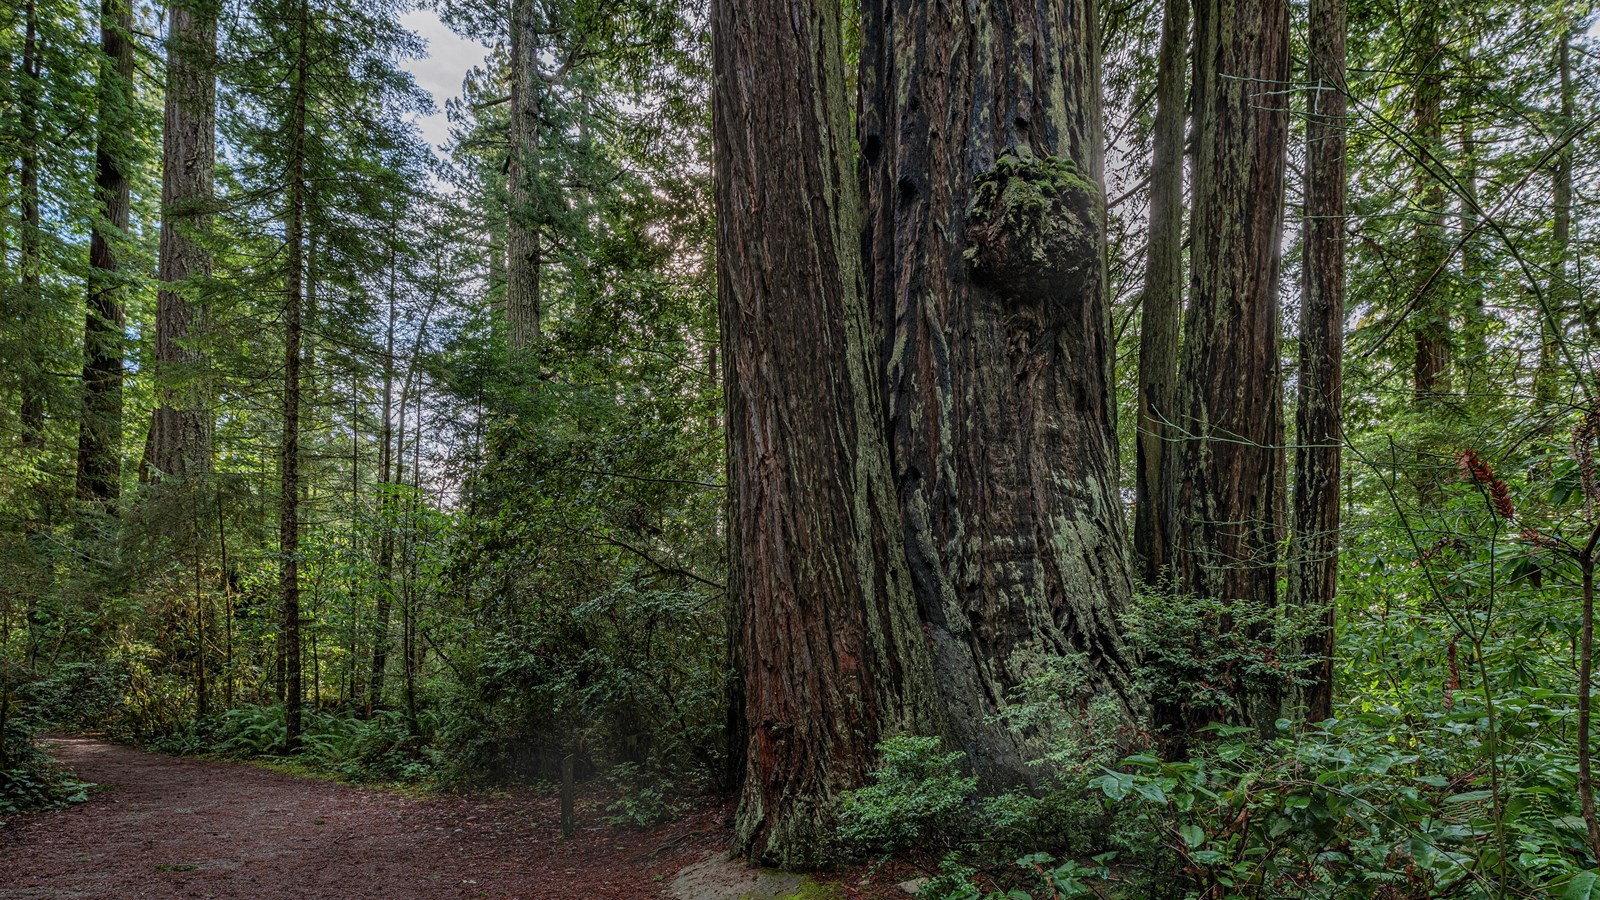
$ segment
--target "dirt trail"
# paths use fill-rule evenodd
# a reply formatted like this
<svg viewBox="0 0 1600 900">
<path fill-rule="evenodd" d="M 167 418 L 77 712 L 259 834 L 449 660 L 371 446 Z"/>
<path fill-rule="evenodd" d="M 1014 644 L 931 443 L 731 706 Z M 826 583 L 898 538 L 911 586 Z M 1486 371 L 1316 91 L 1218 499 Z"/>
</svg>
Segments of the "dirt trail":
<svg viewBox="0 0 1600 900">
<path fill-rule="evenodd" d="M 105 786 L 84 803 L 63 811 L 18 817 L 0 830 L 0 898 L 509 898 L 656 898 L 675 872 L 726 842 L 723 810 L 713 807 L 672 825 L 641 832 L 616 830 L 580 815 L 580 834 L 569 840 L 560 839 L 555 799 L 413 798 L 379 790 L 310 780 L 240 764 L 181 759 L 78 737 L 55 739 L 51 751 L 81 778 Z"/>
</svg>

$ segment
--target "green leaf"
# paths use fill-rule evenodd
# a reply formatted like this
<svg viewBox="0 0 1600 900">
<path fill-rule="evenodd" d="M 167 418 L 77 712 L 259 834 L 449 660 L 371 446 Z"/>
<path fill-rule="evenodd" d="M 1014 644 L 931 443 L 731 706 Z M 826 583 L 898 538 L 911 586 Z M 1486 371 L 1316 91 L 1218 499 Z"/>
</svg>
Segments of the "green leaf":
<svg viewBox="0 0 1600 900">
<path fill-rule="evenodd" d="M 1595 870 L 1591 870 L 1580 873 L 1569 882 L 1566 889 L 1561 896 L 1561 900 L 1600 900 L 1600 874 Z"/>
<path fill-rule="evenodd" d="M 1204 830 L 1198 826 L 1193 824 L 1187 824 L 1180 827 L 1178 830 L 1180 836 L 1188 847 L 1193 848 L 1197 848 L 1205 841 L 1206 835 Z"/>
</svg>

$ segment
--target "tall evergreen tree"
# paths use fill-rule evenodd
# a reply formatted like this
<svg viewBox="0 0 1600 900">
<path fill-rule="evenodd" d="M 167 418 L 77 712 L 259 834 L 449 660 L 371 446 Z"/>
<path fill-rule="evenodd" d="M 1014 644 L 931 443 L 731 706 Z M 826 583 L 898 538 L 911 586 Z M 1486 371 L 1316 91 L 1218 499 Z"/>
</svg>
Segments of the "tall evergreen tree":
<svg viewBox="0 0 1600 900">
<path fill-rule="evenodd" d="M 77 494 L 80 500 L 109 501 L 119 494 L 123 397 L 124 294 L 126 274 L 119 274 L 118 246 L 124 242 L 129 219 L 132 128 L 134 55 L 132 10 L 130 0 L 101 0 L 101 50 L 96 127 L 96 215 L 91 229 L 89 289 L 84 331 L 84 360 L 77 463 Z"/>
<path fill-rule="evenodd" d="M 1120 501 L 1111 380 L 1111 341 L 1106 285 L 1097 9 L 1093 2 L 984 2 L 957 13 L 915 0 L 884 0 L 863 7 L 862 123 L 871 300 L 885 324 L 889 431 L 913 587 L 935 652 L 935 669 L 951 729 L 981 775 L 994 786 L 1031 781 L 1021 737 L 996 718 L 1014 690 L 1047 659 L 1081 653 L 1089 692 L 1111 697 L 1119 712 L 1105 729 L 1130 720 L 1135 707 L 1130 655 L 1122 645 L 1117 617 L 1130 596 L 1130 569 Z"/>
<path fill-rule="evenodd" d="M 730 596 L 740 618 L 748 743 L 735 844 L 752 858 L 785 866 L 826 866 L 839 794 L 864 782 L 879 741 L 900 732 L 938 732 L 937 701 L 907 571 L 883 432 L 872 320 L 864 298 L 860 235 L 862 207 L 853 161 L 837 0 L 717 0 L 712 9 L 719 292 L 726 377 L 729 488 Z"/>
<path fill-rule="evenodd" d="M 1138 367 L 1134 537 L 1141 581 L 1153 587 L 1170 581 L 1176 516 L 1177 458 L 1173 423 L 1177 421 L 1177 374 L 1184 280 L 1183 245 L 1186 120 L 1186 72 L 1189 18 L 1189 0 L 1166 0 L 1157 63 L 1153 144 L 1150 179 L 1150 211 L 1141 310 Z"/>
<path fill-rule="evenodd" d="M 1344 0 L 1316 0 L 1310 10 L 1306 133 L 1306 166 L 1302 231 L 1302 275 L 1294 480 L 1294 510 L 1287 583 L 1288 605 L 1314 623 L 1305 650 L 1313 665 L 1294 704 L 1309 721 L 1323 721 L 1332 715 L 1335 600 L 1338 584 L 1343 426 L 1343 367 L 1345 318 L 1344 277 L 1347 175 L 1346 148 L 1346 13 Z"/>
<path fill-rule="evenodd" d="M 1287 92 L 1289 53 L 1289 9 L 1283 0 L 1200 0 L 1196 3 L 1193 90 L 1196 149 L 1193 199 L 1190 295 L 1180 367 L 1180 516 L 1176 566 L 1180 589 L 1196 596 L 1274 606 L 1277 598 L 1277 549 L 1283 535 L 1284 438 L 1279 355 L 1279 270 L 1288 129 Z M 1279 700 L 1273 688 L 1238 688 L 1235 699 L 1245 720 L 1268 728 L 1278 716 Z M 1214 713 L 1187 709 L 1180 704 L 1160 710 L 1162 722 L 1182 730 L 1209 719 Z"/>
<path fill-rule="evenodd" d="M 211 466 L 213 422 L 203 374 L 204 303 L 199 297 L 211 272 L 210 254 L 202 238 L 212 213 L 215 151 L 216 53 L 217 3 L 213 0 L 180 0 L 168 5 L 165 104 L 163 138 L 159 290 L 156 309 L 155 372 L 158 405 L 153 413 L 144 466 L 147 475 L 185 477 L 207 472 Z"/>
</svg>

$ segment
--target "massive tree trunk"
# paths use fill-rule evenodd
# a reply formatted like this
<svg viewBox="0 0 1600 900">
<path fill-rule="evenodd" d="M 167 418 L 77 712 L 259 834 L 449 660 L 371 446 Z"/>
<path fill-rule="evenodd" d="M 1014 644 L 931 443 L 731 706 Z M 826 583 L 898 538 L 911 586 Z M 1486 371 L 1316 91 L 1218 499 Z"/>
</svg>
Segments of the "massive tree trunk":
<svg viewBox="0 0 1600 900">
<path fill-rule="evenodd" d="M 1286 0 L 1200 0 L 1196 3 L 1193 101 L 1197 147 L 1193 195 L 1190 297 L 1180 369 L 1181 513 L 1176 563 L 1180 586 L 1193 596 L 1275 605 L 1278 548 L 1284 510 L 1278 282 L 1287 138 L 1288 10 Z M 1279 691 L 1267 684 L 1254 689 L 1236 689 L 1237 715 L 1244 721 L 1270 726 L 1279 714 Z M 1216 711 L 1189 709 L 1180 703 L 1157 711 L 1163 724 L 1185 730 L 1213 719 Z"/>
<path fill-rule="evenodd" d="M 305 261 L 306 181 L 306 147 L 308 70 L 309 8 L 305 2 L 299 4 L 298 40 L 293 71 L 292 102 L 288 132 L 285 223 L 286 263 L 284 299 L 284 355 L 283 422 L 279 457 L 280 479 L 279 514 L 281 619 L 279 648 L 284 672 L 283 685 L 286 720 L 285 750 L 296 750 L 300 741 L 302 689 L 298 560 L 300 487 L 299 456 L 302 346 Z"/>
<path fill-rule="evenodd" d="M 19 245 L 20 291 L 19 310 L 22 323 L 37 323 L 43 315 L 42 278 L 42 235 L 40 213 L 39 151 L 43 141 L 40 124 L 40 72 L 38 38 L 38 10 L 36 0 L 26 0 L 24 7 L 24 38 L 21 76 L 18 87 L 22 141 L 19 150 L 19 187 L 22 216 Z M 22 348 L 19 416 L 21 447 L 32 450 L 42 450 L 45 442 L 45 375 L 40 340 L 25 334 Z"/>
<path fill-rule="evenodd" d="M 146 464 L 155 477 L 184 477 L 210 471 L 213 423 L 202 378 L 203 355 L 196 345 L 204 305 L 194 299 L 194 280 L 210 276 L 210 254 L 193 233 L 205 228 L 211 213 L 215 151 L 216 43 L 216 0 L 183 0 L 169 5 L 162 177 L 162 212 L 156 321 L 155 372 L 159 405 L 153 412 Z"/>
<path fill-rule="evenodd" d="M 1119 498 L 1111 387 L 1111 344 L 1106 286 L 1097 12 L 1090 0 L 1000 0 L 954 8 L 912 0 L 878 0 L 863 7 L 862 127 L 873 309 L 885 320 L 889 434 L 913 586 L 935 655 L 935 670 L 951 731 L 990 788 L 1032 780 L 1022 739 L 993 717 L 1020 682 L 1063 654 L 1082 654 L 1091 693 L 1108 693 L 1128 713 L 1132 681 L 1116 618 L 1131 592 L 1127 539 Z"/>
<path fill-rule="evenodd" d="M 507 174 L 509 195 L 505 308 L 510 348 L 515 356 L 540 336 L 540 249 L 531 179 L 536 177 L 539 115 L 538 96 L 538 49 L 534 0 L 513 0 L 510 26 L 511 122 L 511 146 Z"/>
<path fill-rule="evenodd" d="M 715 0 L 712 13 L 719 290 L 726 383 L 730 521 L 736 552 L 730 570 L 730 596 L 741 612 L 748 744 L 746 773 L 736 823 L 736 846 L 755 859 L 788 867 L 829 864 L 834 812 L 840 793 L 863 783 L 880 740 L 904 732 L 936 733 L 940 730 L 929 662 L 906 570 L 884 436 L 875 337 L 863 290 L 860 242 L 862 209 L 853 161 L 838 0 Z"/>
<path fill-rule="evenodd" d="M 1302 249 L 1302 282 L 1293 528 L 1287 586 L 1290 605 L 1315 624 L 1303 650 L 1315 662 L 1294 702 L 1309 721 L 1321 721 L 1332 715 L 1335 596 L 1337 587 L 1342 438 L 1342 368 L 1345 310 L 1344 297 L 1345 203 L 1346 191 L 1345 0 L 1311 0 L 1306 133 L 1306 167 Z"/>
<path fill-rule="evenodd" d="M 1416 72 L 1412 114 L 1412 139 L 1417 143 L 1421 160 L 1415 178 L 1416 226 L 1414 236 L 1414 308 L 1411 312 L 1413 339 L 1413 394 L 1418 408 L 1432 408 L 1449 389 L 1450 345 L 1450 310 L 1443 269 L 1447 260 L 1445 187 L 1437 172 L 1443 158 L 1442 106 L 1444 89 L 1440 67 L 1443 48 L 1440 37 L 1441 10 L 1431 2 L 1418 2 L 1414 38 L 1413 65 Z"/>
<path fill-rule="evenodd" d="M 1135 506 L 1134 537 L 1141 581 L 1156 588 L 1171 581 L 1171 556 L 1175 529 L 1177 477 L 1172 425 L 1177 419 L 1177 366 L 1184 272 L 1182 251 L 1186 65 L 1189 0 L 1166 0 L 1157 67 L 1156 105 L 1150 184 L 1150 219 L 1146 267 L 1141 298 L 1142 313 L 1138 365 Z"/>
<path fill-rule="evenodd" d="M 133 16 L 129 0 L 101 0 L 101 57 L 99 75 L 96 150 L 96 216 L 91 226 L 88 295 L 85 317 L 81 402 L 77 455 L 76 490 L 78 499 L 105 503 L 119 494 L 123 400 L 124 291 L 117 258 L 128 225 L 130 196 L 129 157 L 132 145 Z"/>
</svg>

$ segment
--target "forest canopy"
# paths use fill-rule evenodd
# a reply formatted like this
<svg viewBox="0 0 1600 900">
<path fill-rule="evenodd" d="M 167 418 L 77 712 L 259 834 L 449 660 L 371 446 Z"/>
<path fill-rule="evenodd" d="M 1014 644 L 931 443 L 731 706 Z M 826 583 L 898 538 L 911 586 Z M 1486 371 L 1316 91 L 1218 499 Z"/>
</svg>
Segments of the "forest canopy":
<svg viewBox="0 0 1600 900">
<path fill-rule="evenodd" d="M 1600 561 L 1600 27 L 1590 4 L 1241 0 L 226 0 L 15 0 L 0 22 L 0 819 L 76 792 L 33 740 L 47 730 L 89 731 L 172 754 L 275 758 L 345 779 L 456 789 L 561 781 L 567 831 L 574 790 L 603 794 L 618 828 L 664 821 L 713 796 L 732 809 L 728 845 L 751 862 L 803 870 L 871 862 L 923 868 L 919 897 L 1600 897 L 1600 829 L 1592 768 L 1595 568 Z M 486 52 L 440 109 L 409 73 L 430 48 L 406 26 L 420 12 Z M 436 147 L 415 122 L 443 112 L 449 137 Z"/>
</svg>

